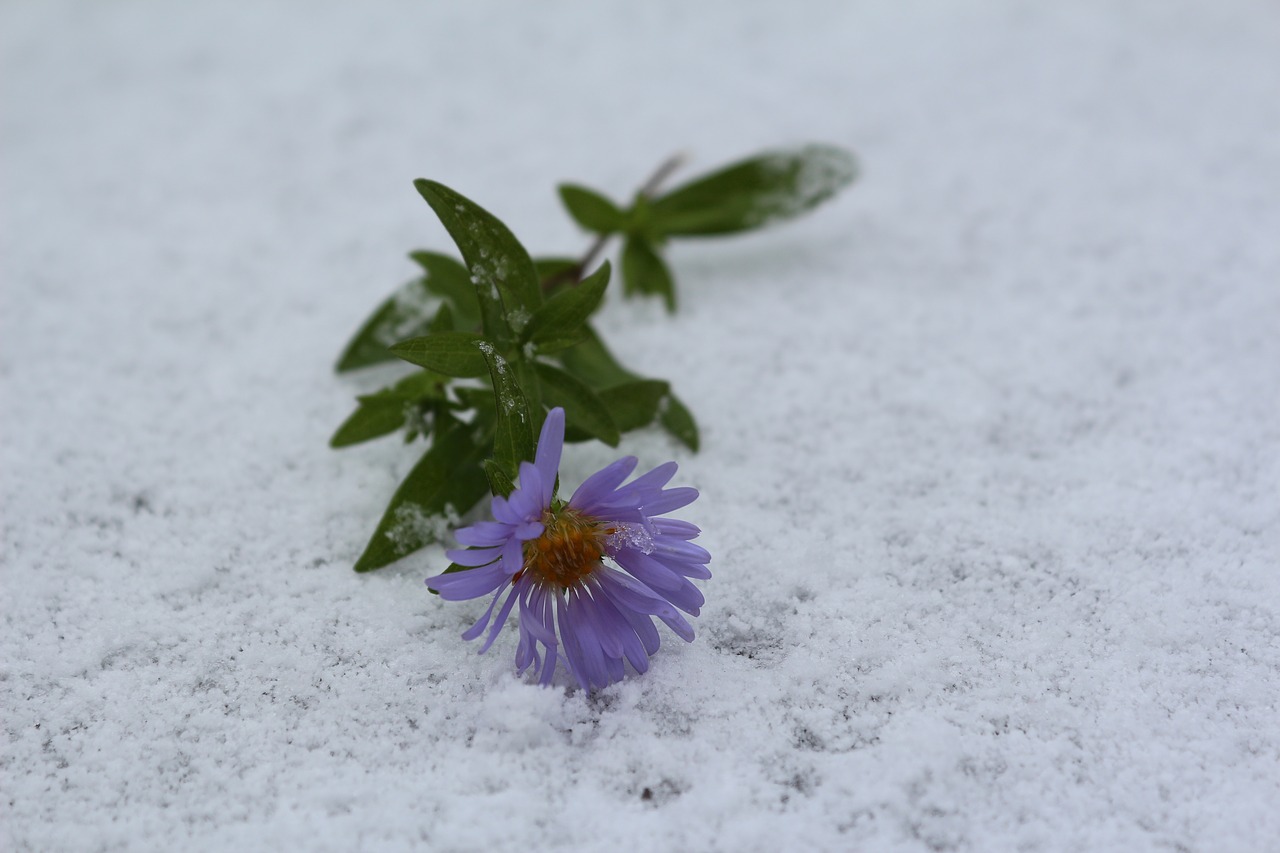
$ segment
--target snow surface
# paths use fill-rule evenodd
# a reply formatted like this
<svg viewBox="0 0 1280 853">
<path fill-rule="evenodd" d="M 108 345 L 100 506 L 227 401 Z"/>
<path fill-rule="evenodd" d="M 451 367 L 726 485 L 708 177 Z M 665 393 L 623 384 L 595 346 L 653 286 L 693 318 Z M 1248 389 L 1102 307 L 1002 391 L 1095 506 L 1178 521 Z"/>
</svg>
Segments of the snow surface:
<svg viewBox="0 0 1280 853">
<path fill-rule="evenodd" d="M 1280 9 L 1273 2 L 628 3 L 9 2 L 0 7 L 0 191 L 3 591 L 0 845 L 11 850 L 1280 850 L 1280 406 Z M 393 439 L 334 453 L 325 443 L 359 394 L 394 379 L 393 367 L 340 380 L 330 364 L 370 307 L 414 273 L 405 250 L 449 246 L 411 179 L 440 179 L 498 213 L 535 252 L 580 252 L 588 242 L 557 207 L 553 182 L 574 179 L 625 197 L 671 151 L 687 150 L 701 169 L 765 148 L 814 140 L 852 147 L 865 167 L 859 184 L 811 217 L 761 235 L 675 246 L 682 313 L 611 302 L 601 323 L 621 357 L 654 375 L 672 377 L 703 423 L 705 450 L 692 456 L 655 431 L 626 439 L 647 466 L 676 457 L 715 562 L 694 645 L 668 638 L 650 673 L 590 696 L 564 685 L 543 691 L 510 675 L 513 634 L 482 658 L 458 638 L 484 603 L 447 605 L 420 583 L 444 564 L 438 548 L 366 577 L 349 570 L 414 453 Z M 581 445 L 566 456 L 565 482 L 576 482 L 615 453 Z"/>
</svg>

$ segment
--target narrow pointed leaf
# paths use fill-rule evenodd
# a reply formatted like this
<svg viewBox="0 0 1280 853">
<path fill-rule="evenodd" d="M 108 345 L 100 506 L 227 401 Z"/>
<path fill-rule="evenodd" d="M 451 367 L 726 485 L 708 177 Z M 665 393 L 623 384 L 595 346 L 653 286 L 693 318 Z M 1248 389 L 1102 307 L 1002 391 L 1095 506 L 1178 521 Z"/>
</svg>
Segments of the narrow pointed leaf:
<svg viewBox="0 0 1280 853">
<path fill-rule="evenodd" d="M 428 334 L 434 334 L 442 332 L 450 332 L 455 330 L 453 312 L 449 304 L 446 302 L 441 304 L 435 316 L 430 323 L 428 329 Z"/>
<path fill-rule="evenodd" d="M 445 529 L 448 512 L 464 514 L 487 493 L 487 485 L 479 464 L 488 449 L 475 441 L 471 427 L 465 424 L 456 424 L 436 437 L 431 446 L 397 489 L 375 532 L 354 567 L 357 572 L 366 572 L 385 566 L 435 541 Z"/>
<path fill-rule="evenodd" d="M 611 266 L 606 260 L 593 274 L 576 286 L 562 289 L 544 303 L 534 314 L 525 330 L 523 338 L 538 345 L 574 336 L 582 325 L 599 307 L 610 278 Z"/>
<path fill-rule="evenodd" d="M 491 344 L 482 341 L 480 348 L 488 367 L 496 402 L 496 424 L 494 443 L 493 460 L 514 480 L 520 462 L 534 459 L 535 429 L 529 403 L 519 384 L 514 367 L 497 352 Z"/>
<path fill-rule="evenodd" d="M 379 397 L 374 396 L 362 400 L 359 406 L 336 431 L 330 441 L 330 446 L 335 449 L 360 443 L 392 433 L 401 428 L 406 420 L 406 407 L 407 403 L 404 399 L 392 396 Z"/>
<path fill-rule="evenodd" d="M 330 441 L 330 447 L 339 448 L 356 444 L 394 432 L 405 424 L 411 407 L 433 399 L 443 399 L 442 385 L 447 378 L 428 371 L 418 371 L 392 386 L 384 388 L 373 394 L 358 397 L 359 406 L 338 429 Z"/>
<path fill-rule="evenodd" d="M 480 302 L 483 326 L 486 336 L 504 348 L 511 340 L 513 332 L 518 334 L 541 303 L 541 294 L 537 274 L 528 253 L 506 226 L 494 216 L 462 195 L 437 182 L 420 179 L 414 182 L 416 188 L 433 209 L 461 251 Z"/>
<path fill-rule="evenodd" d="M 536 367 L 542 383 L 544 400 L 549 407 L 561 406 L 565 409 L 566 426 L 578 429 L 611 446 L 617 446 L 620 439 L 619 428 L 611 415 L 610 410 L 597 394 L 587 385 L 566 372 L 549 364 L 540 362 Z"/>
<path fill-rule="evenodd" d="M 610 387 L 599 392 L 599 397 L 607 408 L 619 429 L 624 432 L 648 426 L 658 416 L 661 402 L 667 397 L 669 390 L 669 383 L 659 380 L 638 380 Z"/>
<path fill-rule="evenodd" d="M 428 290 L 425 277 L 420 277 L 404 285 L 380 304 L 366 320 L 348 343 L 338 360 L 334 370 L 340 373 L 394 360 L 395 356 L 389 350 L 390 345 L 407 337 L 424 334 L 438 308 L 439 299 Z"/>
<path fill-rule="evenodd" d="M 447 376 L 462 377 L 472 377 L 484 375 L 489 368 L 479 346 L 484 341 L 478 334 L 467 332 L 438 332 L 433 334 L 402 341 L 391 347 L 391 351 L 401 359 Z"/>
<path fill-rule="evenodd" d="M 534 258 L 535 268 L 541 285 L 544 289 L 544 295 L 548 295 L 560 287 L 576 283 L 576 275 L 579 262 L 572 258 L 556 257 Z"/>
<path fill-rule="evenodd" d="M 423 268 L 425 285 L 428 291 L 446 300 L 452 309 L 460 328 L 467 329 L 478 327 L 480 323 L 480 307 L 475 288 L 470 279 L 470 275 L 466 267 L 453 257 L 429 251 L 413 251 L 408 256 Z"/>
<path fill-rule="evenodd" d="M 482 462 L 484 472 L 489 483 L 491 493 L 496 496 L 508 497 L 515 487 L 511 478 L 498 463 L 491 459 L 487 459 Z"/>
<path fill-rule="evenodd" d="M 695 452 L 699 451 L 700 441 L 697 425 L 691 413 L 674 394 L 669 394 L 663 401 L 659 410 L 661 424 L 670 434 L 691 450 Z"/>
<path fill-rule="evenodd" d="M 809 145 L 797 149 L 773 152 L 747 159 L 678 187 L 653 201 L 650 208 L 650 224 L 660 234 L 688 236 L 708 236 L 734 233 L 762 227 L 801 215 L 827 199 L 854 180 L 857 174 L 857 165 L 853 156 L 843 149 L 826 145 Z"/>
<path fill-rule="evenodd" d="M 536 344 L 536 352 L 540 355 L 548 355 L 558 353 L 582 343 L 589 338 L 584 326 L 579 326 L 572 330 L 551 334 Z"/>
<path fill-rule="evenodd" d="M 557 358 L 567 371 L 596 390 L 642 378 L 621 365 L 604 344 L 589 323 L 583 325 L 584 339 L 573 347 L 557 354 Z"/>
<path fill-rule="evenodd" d="M 562 184 L 558 188 L 562 202 L 574 220 L 586 230 L 603 234 L 614 233 L 621 229 L 625 218 L 624 212 L 605 196 L 584 186 L 573 184 Z"/>
<path fill-rule="evenodd" d="M 624 247 L 621 261 L 625 291 L 629 294 L 659 295 L 663 298 L 669 312 L 674 312 L 675 308 L 674 284 L 669 269 L 656 250 L 649 242 L 640 237 L 632 236 L 627 239 Z"/>
</svg>

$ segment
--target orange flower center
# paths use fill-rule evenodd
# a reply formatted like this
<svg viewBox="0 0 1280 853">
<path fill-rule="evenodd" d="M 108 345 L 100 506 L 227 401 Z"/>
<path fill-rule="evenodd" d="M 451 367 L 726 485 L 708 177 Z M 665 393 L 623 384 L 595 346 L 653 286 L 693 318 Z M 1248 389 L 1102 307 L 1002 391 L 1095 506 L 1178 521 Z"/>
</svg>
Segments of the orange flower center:
<svg viewBox="0 0 1280 853">
<path fill-rule="evenodd" d="M 522 570 L 512 579 L 514 583 L 526 570 L 539 580 L 565 588 L 574 586 L 602 565 L 601 560 L 604 554 L 603 537 L 613 531 L 601 529 L 598 522 L 566 507 L 555 513 L 548 509 L 543 516 L 544 532 L 539 538 L 525 542 L 523 550 L 524 560 Z"/>
</svg>

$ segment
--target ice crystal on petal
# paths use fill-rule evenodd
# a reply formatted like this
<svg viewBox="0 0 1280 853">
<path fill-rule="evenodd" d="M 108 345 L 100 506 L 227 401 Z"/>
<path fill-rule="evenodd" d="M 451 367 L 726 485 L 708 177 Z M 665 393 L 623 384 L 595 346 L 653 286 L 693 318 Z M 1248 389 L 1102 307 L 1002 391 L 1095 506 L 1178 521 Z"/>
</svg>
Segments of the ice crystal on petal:
<svg viewBox="0 0 1280 853">
<path fill-rule="evenodd" d="M 631 549 L 647 555 L 653 553 L 655 547 L 652 535 L 642 525 L 627 523 L 616 524 L 613 530 L 605 539 L 606 544 L 610 550 Z"/>
</svg>

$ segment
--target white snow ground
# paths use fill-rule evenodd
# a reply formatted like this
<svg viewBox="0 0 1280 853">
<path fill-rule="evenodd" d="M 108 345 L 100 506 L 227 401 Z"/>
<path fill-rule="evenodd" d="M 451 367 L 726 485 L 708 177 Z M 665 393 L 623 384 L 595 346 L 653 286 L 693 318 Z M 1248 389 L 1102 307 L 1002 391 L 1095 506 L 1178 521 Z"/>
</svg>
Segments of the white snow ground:
<svg viewBox="0 0 1280 853">
<path fill-rule="evenodd" d="M 833 3 L 7 3 L 0 8 L 3 265 L 0 347 L 3 606 L 0 846 L 13 850 L 1255 850 L 1280 849 L 1280 407 L 1280 9 L 1268 2 Z M 611 304 L 603 323 L 622 357 L 676 383 L 703 422 L 705 451 L 691 456 L 658 433 L 633 434 L 624 445 L 650 465 L 674 456 L 704 497 L 684 515 L 703 525 L 715 572 L 693 646 L 669 638 L 650 673 L 589 697 L 564 685 L 544 691 L 510 675 L 511 636 L 482 658 L 458 636 L 482 605 L 441 603 L 420 582 L 444 564 L 438 548 L 368 577 L 348 570 L 414 452 L 391 440 L 333 453 L 325 442 L 358 394 L 397 372 L 338 379 L 329 366 L 372 304 L 413 273 L 404 251 L 449 245 L 410 180 L 438 178 L 497 212 L 536 253 L 579 252 L 586 242 L 559 210 L 552 185 L 569 178 L 625 195 L 671 150 L 688 150 L 702 169 L 763 148 L 812 140 L 855 148 L 866 169 L 860 184 L 815 216 L 765 234 L 675 248 L 684 310 L 671 322 L 654 306 Z M 574 483 L 615 453 L 579 446 L 563 472 Z"/>
</svg>

